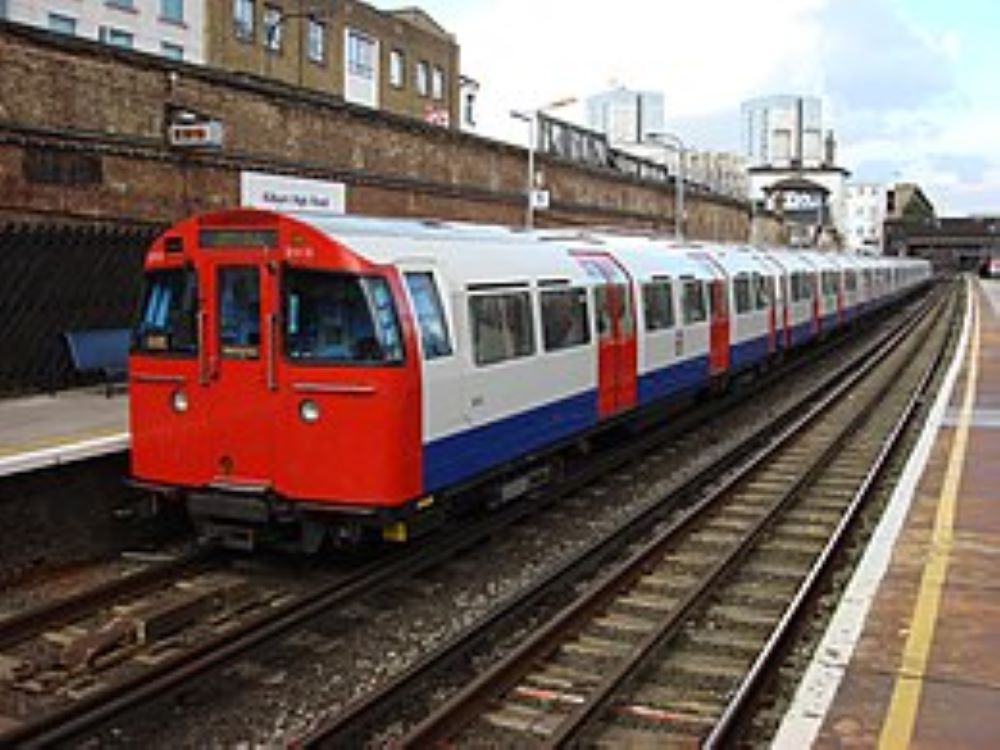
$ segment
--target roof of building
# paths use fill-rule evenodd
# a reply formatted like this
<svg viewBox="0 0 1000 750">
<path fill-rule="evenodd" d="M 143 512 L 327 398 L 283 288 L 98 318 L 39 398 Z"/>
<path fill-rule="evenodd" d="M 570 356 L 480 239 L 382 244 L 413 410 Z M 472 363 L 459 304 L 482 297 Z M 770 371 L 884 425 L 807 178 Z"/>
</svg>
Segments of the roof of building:
<svg viewBox="0 0 1000 750">
<path fill-rule="evenodd" d="M 425 11 L 419 7 L 411 6 L 387 11 L 384 11 L 389 15 L 399 18 L 425 31 L 450 41 L 454 41 L 455 36 L 444 28 Z"/>
</svg>

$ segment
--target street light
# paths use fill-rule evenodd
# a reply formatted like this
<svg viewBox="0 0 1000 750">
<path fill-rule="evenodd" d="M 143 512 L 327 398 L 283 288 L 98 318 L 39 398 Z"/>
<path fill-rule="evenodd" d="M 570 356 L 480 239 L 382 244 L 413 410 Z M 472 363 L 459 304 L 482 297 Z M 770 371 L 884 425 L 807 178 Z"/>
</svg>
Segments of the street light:
<svg viewBox="0 0 1000 750">
<path fill-rule="evenodd" d="M 647 138 L 668 148 L 676 149 L 678 153 L 678 173 L 675 179 L 675 237 L 679 240 L 684 238 L 684 194 L 685 172 L 685 155 L 687 148 L 681 138 L 673 133 L 660 131 L 646 133 Z"/>
<path fill-rule="evenodd" d="M 276 18 L 272 18 L 272 23 L 268 23 L 265 15 L 264 32 L 265 77 L 271 78 L 271 56 L 280 53 L 280 35 L 283 27 L 288 21 L 299 20 L 318 20 L 329 15 L 331 9 L 317 6 L 310 9 L 302 9 L 297 11 L 285 12 L 278 8 L 273 9 L 276 13 Z M 297 85 L 301 87 L 303 83 L 303 69 L 304 59 L 308 52 L 307 48 L 308 42 L 305 26 L 300 23 L 298 37 Z"/>
<path fill-rule="evenodd" d="M 578 101 L 574 96 L 554 101 L 540 107 L 530 110 L 511 110 L 510 115 L 514 118 L 526 122 L 529 129 L 528 162 L 526 201 L 525 228 L 530 229 L 534 227 L 535 173 L 536 134 L 539 115 L 545 112 L 572 104 Z"/>
</svg>

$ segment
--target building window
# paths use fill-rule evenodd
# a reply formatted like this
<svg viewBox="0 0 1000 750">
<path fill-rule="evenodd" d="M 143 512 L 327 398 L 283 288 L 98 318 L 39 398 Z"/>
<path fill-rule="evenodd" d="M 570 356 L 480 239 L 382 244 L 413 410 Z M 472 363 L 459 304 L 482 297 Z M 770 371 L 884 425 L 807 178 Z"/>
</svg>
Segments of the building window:
<svg viewBox="0 0 1000 750">
<path fill-rule="evenodd" d="M 184 22 L 184 4 L 183 0 L 161 0 L 160 7 L 160 19 L 180 24 Z"/>
<path fill-rule="evenodd" d="M 135 11 L 135 5 L 134 0 L 106 0 L 106 4 L 110 7 L 131 11 Z"/>
<path fill-rule="evenodd" d="M 405 57 L 403 52 L 397 49 L 393 49 L 390 53 L 390 84 L 397 88 L 403 88 L 405 81 Z"/>
<path fill-rule="evenodd" d="M 422 96 L 427 96 L 429 92 L 429 67 L 427 62 L 423 61 L 418 61 L 415 68 L 415 72 L 416 86 L 418 94 Z"/>
<path fill-rule="evenodd" d="M 311 16 L 308 20 L 307 38 L 308 36 L 308 55 L 310 60 L 321 64 L 325 58 L 325 24 L 313 18 Z"/>
<path fill-rule="evenodd" d="M 464 102 L 464 119 L 467 126 L 475 127 L 476 123 L 475 111 L 476 97 L 476 93 L 473 91 L 469 91 L 465 93 Z"/>
<path fill-rule="evenodd" d="M 347 54 L 348 72 L 353 75 L 373 80 L 375 68 L 375 42 L 368 37 L 353 30 L 349 30 L 347 36 Z"/>
<path fill-rule="evenodd" d="M 182 61 L 184 58 L 184 50 L 183 46 L 174 43 L 166 42 L 161 42 L 161 53 L 165 58 L 177 61 Z"/>
<path fill-rule="evenodd" d="M 276 52 L 280 51 L 282 42 L 282 12 L 281 8 L 269 5 L 264 5 L 263 21 L 264 43 L 266 49 L 272 52 Z"/>
<path fill-rule="evenodd" d="M 432 83 L 432 95 L 434 99 L 439 100 L 443 99 L 444 95 L 444 72 L 440 67 L 436 66 L 433 68 Z"/>
<path fill-rule="evenodd" d="M 55 13 L 50 13 L 48 17 L 48 26 L 49 30 L 58 33 L 72 36 L 76 34 L 77 20 L 71 17 Z"/>
<path fill-rule="evenodd" d="M 99 35 L 100 41 L 112 46 L 129 49 L 133 48 L 134 44 L 134 34 L 118 29 L 101 25 Z"/>
<path fill-rule="evenodd" d="M 254 30 L 254 17 L 255 13 L 254 0 L 233 0 L 233 14 L 234 32 L 237 37 L 244 40 L 249 40 L 253 38 Z"/>
</svg>

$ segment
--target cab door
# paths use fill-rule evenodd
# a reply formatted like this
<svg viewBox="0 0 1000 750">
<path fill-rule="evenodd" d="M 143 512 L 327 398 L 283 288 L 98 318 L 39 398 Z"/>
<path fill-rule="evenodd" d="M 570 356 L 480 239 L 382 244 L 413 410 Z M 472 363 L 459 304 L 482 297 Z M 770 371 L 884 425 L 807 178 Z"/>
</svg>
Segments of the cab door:
<svg viewBox="0 0 1000 750">
<path fill-rule="evenodd" d="M 207 431 L 211 483 L 233 489 L 262 490 L 271 486 L 274 474 L 274 435 L 279 405 L 277 383 L 278 275 L 277 266 L 249 257 L 207 261 L 203 270 L 206 292 L 203 303 L 207 308 L 200 321 L 204 343 L 199 381 L 206 394 L 210 409 Z"/>
<path fill-rule="evenodd" d="M 598 415 L 602 418 L 635 406 L 637 398 L 637 348 L 635 324 L 635 312 L 631 280 L 624 268 L 610 255 L 598 253 L 577 254 L 577 260 L 595 282 L 594 308 L 597 324 L 598 350 Z"/>
</svg>

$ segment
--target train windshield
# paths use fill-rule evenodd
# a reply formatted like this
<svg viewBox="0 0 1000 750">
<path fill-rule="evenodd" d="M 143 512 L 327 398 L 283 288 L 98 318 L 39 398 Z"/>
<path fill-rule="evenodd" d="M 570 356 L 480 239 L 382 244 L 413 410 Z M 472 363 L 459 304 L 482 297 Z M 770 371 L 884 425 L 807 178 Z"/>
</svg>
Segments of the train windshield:
<svg viewBox="0 0 1000 750">
<path fill-rule="evenodd" d="M 284 275 L 284 339 L 286 357 L 296 361 L 347 364 L 390 364 L 402 362 L 404 356 L 399 324 L 392 295 L 385 279 L 291 268 Z"/>
<path fill-rule="evenodd" d="M 136 350 L 147 353 L 195 354 L 197 350 L 196 318 L 198 305 L 197 278 L 193 269 L 182 268 L 156 271 L 146 274 L 139 320 L 134 332 L 133 343 Z"/>
</svg>

